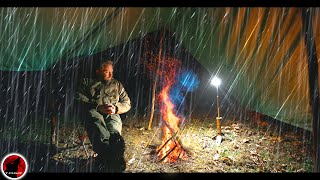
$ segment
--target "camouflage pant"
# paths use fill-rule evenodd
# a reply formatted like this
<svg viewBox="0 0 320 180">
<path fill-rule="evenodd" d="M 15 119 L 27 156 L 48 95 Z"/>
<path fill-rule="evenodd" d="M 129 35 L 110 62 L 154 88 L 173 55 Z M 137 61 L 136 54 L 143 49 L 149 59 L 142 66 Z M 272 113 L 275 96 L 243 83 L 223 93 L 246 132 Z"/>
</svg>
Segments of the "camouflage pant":
<svg viewBox="0 0 320 180">
<path fill-rule="evenodd" d="M 98 112 L 93 108 L 89 113 L 83 111 L 79 113 L 84 123 L 85 128 L 91 142 L 93 150 L 98 154 L 97 161 L 98 165 L 102 163 L 105 170 L 109 172 L 123 172 L 126 168 L 126 163 L 124 157 L 125 143 L 121 135 L 122 125 L 122 121 L 120 115 L 117 114 L 113 115 L 103 115 Z"/>
<path fill-rule="evenodd" d="M 122 126 L 122 121 L 119 115 L 118 114 L 112 115 L 103 115 L 96 111 L 96 110 L 92 109 L 91 111 L 90 109 L 90 115 L 87 115 L 84 120 L 85 127 L 87 132 L 94 151 L 99 154 L 103 154 L 107 153 L 109 144 L 110 137 L 112 134 L 119 133 L 121 136 Z"/>
</svg>

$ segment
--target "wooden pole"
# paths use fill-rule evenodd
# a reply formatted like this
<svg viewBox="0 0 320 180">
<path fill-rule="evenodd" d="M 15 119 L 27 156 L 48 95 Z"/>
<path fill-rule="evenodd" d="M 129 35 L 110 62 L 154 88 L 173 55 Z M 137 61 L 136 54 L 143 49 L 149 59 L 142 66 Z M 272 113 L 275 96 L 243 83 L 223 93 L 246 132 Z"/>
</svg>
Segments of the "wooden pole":
<svg viewBox="0 0 320 180">
<path fill-rule="evenodd" d="M 53 145 L 58 145 L 57 133 L 58 129 L 57 127 L 58 121 L 56 110 L 56 106 L 54 98 L 52 94 L 49 94 L 49 105 L 50 117 L 49 115 L 51 122 L 51 133 L 50 144 Z"/>
<path fill-rule="evenodd" d="M 218 114 L 216 118 L 217 128 L 217 134 L 220 135 L 221 135 L 221 121 L 222 117 L 221 119 L 220 114 L 219 100 L 218 89 L 218 85 L 217 88 L 217 112 Z"/>
<path fill-rule="evenodd" d="M 162 49 L 163 37 L 163 33 L 162 33 L 160 42 L 159 57 L 158 55 L 155 71 L 155 78 L 153 82 L 152 91 L 152 96 L 151 109 L 149 121 L 148 128 L 148 130 L 152 130 L 151 129 L 154 113 L 155 107 L 155 103 L 156 91 L 157 83 L 159 75 L 159 70 L 162 54 Z"/>
<path fill-rule="evenodd" d="M 315 37 L 313 32 L 312 21 L 312 8 L 302 8 L 302 18 L 304 35 L 308 60 L 308 69 L 309 81 L 310 101 L 312 106 L 313 118 L 312 137 L 313 135 L 313 149 L 314 167 L 313 172 L 320 172 L 320 165 L 319 160 L 320 154 L 320 150 L 319 146 L 320 142 L 320 135 L 319 128 L 320 130 L 319 121 L 320 117 L 319 104 L 319 91 L 318 68 Z"/>
</svg>

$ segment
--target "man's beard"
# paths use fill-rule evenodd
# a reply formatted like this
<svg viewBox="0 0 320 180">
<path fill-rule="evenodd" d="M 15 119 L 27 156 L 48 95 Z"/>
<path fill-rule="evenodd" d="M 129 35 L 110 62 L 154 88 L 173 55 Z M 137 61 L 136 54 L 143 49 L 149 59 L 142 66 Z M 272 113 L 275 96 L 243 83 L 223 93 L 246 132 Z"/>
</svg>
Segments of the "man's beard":
<svg viewBox="0 0 320 180">
<path fill-rule="evenodd" d="M 106 84 L 109 84 L 111 82 L 112 78 L 111 78 L 107 80 L 103 79 Z"/>
</svg>

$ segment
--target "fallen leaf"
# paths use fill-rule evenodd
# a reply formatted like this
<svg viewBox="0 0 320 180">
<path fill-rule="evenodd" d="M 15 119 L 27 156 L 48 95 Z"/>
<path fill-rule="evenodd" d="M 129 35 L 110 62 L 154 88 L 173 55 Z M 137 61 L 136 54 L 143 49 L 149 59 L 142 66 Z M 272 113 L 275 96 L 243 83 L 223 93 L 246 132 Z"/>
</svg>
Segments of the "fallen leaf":
<svg viewBox="0 0 320 180">
<path fill-rule="evenodd" d="M 133 158 L 131 158 L 128 162 L 128 164 L 132 164 L 135 160 L 134 156 Z"/>
<path fill-rule="evenodd" d="M 234 149 L 239 149 L 239 145 L 236 144 L 232 147 L 234 147 Z"/>
<path fill-rule="evenodd" d="M 213 158 L 213 160 L 217 161 L 219 159 L 220 155 L 221 154 L 215 154 Z"/>
<path fill-rule="evenodd" d="M 141 131 L 144 130 L 144 127 L 142 127 L 138 129 Z"/>
<path fill-rule="evenodd" d="M 235 162 L 235 158 L 231 156 L 227 156 L 227 158 L 228 158 L 234 162 Z"/>
<path fill-rule="evenodd" d="M 302 142 L 298 141 L 294 141 L 291 143 L 295 146 L 298 146 L 302 144 Z"/>
<path fill-rule="evenodd" d="M 248 139 L 244 139 L 243 138 L 242 143 L 249 143 L 250 140 Z"/>
</svg>

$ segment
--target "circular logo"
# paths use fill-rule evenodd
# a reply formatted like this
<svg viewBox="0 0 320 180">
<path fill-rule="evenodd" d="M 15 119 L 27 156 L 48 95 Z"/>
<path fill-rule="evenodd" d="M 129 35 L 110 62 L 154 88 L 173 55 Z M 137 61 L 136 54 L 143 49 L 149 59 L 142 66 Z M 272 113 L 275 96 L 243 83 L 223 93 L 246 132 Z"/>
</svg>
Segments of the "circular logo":
<svg viewBox="0 0 320 180">
<path fill-rule="evenodd" d="M 1 164 L 1 171 L 3 175 L 7 178 L 11 180 L 16 180 L 20 179 L 24 177 L 28 169 L 28 165 L 26 160 L 21 154 L 15 153 L 10 153 L 3 158 Z"/>
</svg>

